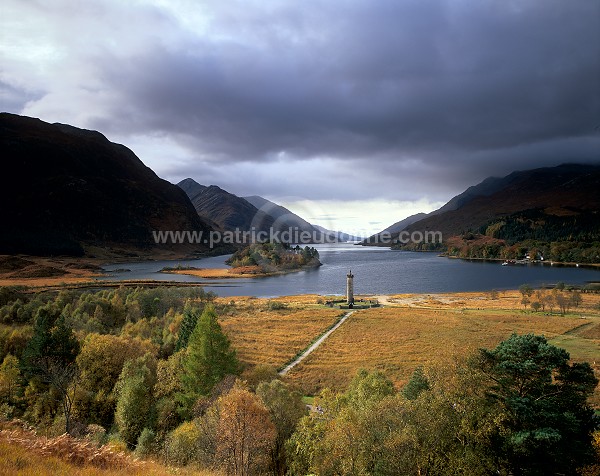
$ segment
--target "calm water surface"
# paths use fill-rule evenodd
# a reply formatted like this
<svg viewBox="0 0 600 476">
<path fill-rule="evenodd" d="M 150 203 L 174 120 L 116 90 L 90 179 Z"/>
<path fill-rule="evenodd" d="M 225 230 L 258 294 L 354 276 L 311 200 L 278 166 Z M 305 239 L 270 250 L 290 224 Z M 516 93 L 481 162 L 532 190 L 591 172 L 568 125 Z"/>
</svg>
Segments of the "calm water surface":
<svg viewBox="0 0 600 476">
<path fill-rule="evenodd" d="M 210 280 L 189 276 L 158 273 L 163 267 L 180 265 L 207 268 L 226 268 L 225 261 L 228 255 L 188 261 L 156 261 L 108 265 L 104 267 L 108 274 L 102 280 L 137 279 L 148 279 L 170 281 L 203 282 L 207 284 L 206 289 L 223 296 L 247 295 L 261 297 L 302 294 L 343 294 L 345 290 L 345 277 L 349 269 L 353 269 L 355 294 L 432 293 L 513 289 L 527 282 L 534 286 L 556 283 L 560 281 L 571 284 L 584 284 L 591 281 L 600 281 L 600 271 L 596 269 L 561 267 L 547 265 L 503 266 L 499 263 L 476 262 L 438 257 L 435 253 L 420 253 L 390 250 L 386 248 L 363 247 L 350 244 L 317 245 L 323 266 L 315 270 L 303 271 L 276 277 Z M 121 268 L 130 272 L 114 272 Z"/>
</svg>

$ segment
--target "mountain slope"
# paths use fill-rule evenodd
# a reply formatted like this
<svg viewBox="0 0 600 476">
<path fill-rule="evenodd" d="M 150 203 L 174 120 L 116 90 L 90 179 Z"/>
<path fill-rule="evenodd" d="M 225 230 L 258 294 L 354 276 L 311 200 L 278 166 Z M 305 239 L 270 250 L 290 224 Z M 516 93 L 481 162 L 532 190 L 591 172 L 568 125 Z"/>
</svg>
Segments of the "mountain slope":
<svg viewBox="0 0 600 476">
<path fill-rule="evenodd" d="M 428 214 L 424 213 L 417 213 L 395 223 L 380 232 L 373 235 L 366 239 L 363 244 L 372 244 L 385 243 L 386 239 L 382 239 L 382 236 L 391 235 L 396 235 L 410 225 L 428 216 Z"/>
<path fill-rule="evenodd" d="M 209 188 L 198 183 L 190 178 L 186 178 L 177 184 L 186 194 L 191 200 L 203 191 Z"/>
<path fill-rule="evenodd" d="M 309 233 L 313 236 L 319 237 L 320 233 L 315 227 L 305 220 L 284 207 L 262 197 L 255 195 L 253 196 L 243 197 L 260 210 L 269 215 L 273 218 L 275 229 L 282 230 L 291 229 L 298 229 L 299 233 L 305 231 Z"/>
<path fill-rule="evenodd" d="M 426 217 L 428 215 L 425 213 L 417 213 L 395 223 L 390 226 L 383 231 L 391 234 L 399 232 L 403 230 L 408 226 Z"/>
<path fill-rule="evenodd" d="M 258 231 L 267 231 L 274 225 L 274 219 L 263 211 L 259 210 L 245 199 L 228 192 L 215 185 L 207 186 L 200 185 L 191 178 L 187 178 L 178 184 L 187 194 L 199 216 L 213 222 L 224 230 L 233 231 L 237 229 L 247 231 L 253 228 Z"/>
<path fill-rule="evenodd" d="M 569 213 L 577 213 L 588 210 L 600 210 L 600 166 L 588 165 L 566 164 L 566 165 L 515 172 L 501 179 L 488 179 L 451 200 L 448 204 L 423 219 L 416 222 L 406 228 L 409 232 L 426 230 L 441 231 L 445 237 L 455 236 L 470 231 L 475 231 L 495 219 L 525 210 L 536 209 L 548 210 L 548 214 L 560 214 L 570 209 Z"/>
<path fill-rule="evenodd" d="M 354 242 L 359 241 L 363 238 L 358 236 L 353 235 L 343 232 L 331 230 L 318 225 L 311 225 L 319 231 L 323 233 L 323 234 L 329 241 L 349 242 Z"/>
<path fill-rule="evenodd" d="M 0 199 L 3 204 L 3 224 L 0 234 L 0 253 L 55 254 L 81 255 L 90 246 L 113 249 L 114 253 L 146 252 L 155 249 L 152 230 L 211 230 L 198 216 L 186 195 L 181 189 L 160 178 L 126 147 L 109 141 L 99 132 L 80 129 L 65 124 L 50 124 L 37 119 L 5 113 L 0 113 L 3 173 L 0 177 Z M 176 248 L 186 252 L 198 249 L 197 245 L 163 246 L 159 248 Z"/>
<path fill-rule="evenodd" d="M 329 230 L 320 226 L 311 224 L 301 217 L 286 208 L 275 203 L 260 196 L 255 195 L 243 197 L 260 210 L 261 210 L 272 216 L 275 221 L 275 229 L 282 230 L 297 229 L 299 233 L 304 232 L 309 232 L 316 242 L 336 242 L 355 241 L 361 239 L 343 232 Z"/>
</svg>

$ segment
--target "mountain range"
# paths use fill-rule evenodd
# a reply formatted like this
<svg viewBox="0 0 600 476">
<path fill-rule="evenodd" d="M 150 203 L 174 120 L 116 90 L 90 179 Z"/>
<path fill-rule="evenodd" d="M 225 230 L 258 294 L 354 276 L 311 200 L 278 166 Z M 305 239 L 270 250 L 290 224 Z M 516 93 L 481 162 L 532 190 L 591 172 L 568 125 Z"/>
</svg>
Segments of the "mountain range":
<svg viewBox="0 0 600 476">
<path fill-rule="evenodd" d="M 0 199 L 3 203 L 4 223 L 0 233 L 0 254 L 134 256 L 168 252 L 188 255 L 207 251 L 206 244 L 155 244 L 152 232 L 160 230 L 194 230 L 203 232 L 253 228 L 259 231 L 296 229 L 308 233 L 317 241 L 352 241 L 355 237 L 314 225 L 283 207 L 260 196 L 239 197 L 215 185 L 205 186 L 188 177 L 176 186 L 160 178 L 127 147 L 111 142 L 99 132 L 7 113 L 0 113 L 0 132 L 4 173 L 0 176 Z M 525 243 L 530 247 L 541 246 L 548 252 L 553 243 L 566 243 L 579 252 L 560 255 L 570 259 L 600 260 L 600 223 L 600 165 L 565 164 L 560 166 L 513 172 L 503 178 L 490 177 L 453 198 L 441 208 L 428 214 L 417 214 L 402 220 L 383 230 L 396 238 L 403 232 L 439 231 L 444 235 L 443 246 L 411 249 L 441 249 L 460 255 L 500 256 L 505 249 Z M 379 233 L 361 244 L 372 243 Z"/>
<path fill-rule="evenodd" d="M 191 178 L 187 178 L 178 183 L 179 187 L 187 194 L 199 216 L 216 228 L 224 231 L 251 230 L 270 232 L 272 230 L 282 232 L 292 229 L 294 233 L 304 233 L 311 237 L 310 242 L 317 242 L 326 241 L 330 242 L 345 241 L 355 239 L 351 235 L 326 229 L 312 224 L 286 208 L 258 195 L 240 197 L 224 190 L 214 185 L 206 186 L 200 184 Z"/>
</svg>

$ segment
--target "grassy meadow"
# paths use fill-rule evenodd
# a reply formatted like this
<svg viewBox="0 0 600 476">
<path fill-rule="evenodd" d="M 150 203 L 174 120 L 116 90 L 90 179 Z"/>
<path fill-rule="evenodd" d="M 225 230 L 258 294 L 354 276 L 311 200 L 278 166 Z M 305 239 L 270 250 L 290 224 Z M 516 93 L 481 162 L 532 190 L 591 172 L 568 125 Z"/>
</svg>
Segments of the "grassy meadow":
<svg viewBox="0 0 600 476">
<path fill-rule="evenodd" d="M 316 304 L 317 296 L 299 296 L 301 297 L 279 298 L 270 300 L 251 298 L 218 299 L 217 304 L 223 306 L 220 315 L 220 323 L 230 339 L 241 361 L 251 366 L 261 364 L 278 368 L 282 367 L 299 352 L 308 346 L 315 337 L 321 334 L 334 323 L 344 312 L 338 309 L 327 308 Z"/>
<path fill-rule="evenodd" d="M 357 311 L 314 352 L 286 376 L 306 393 L 313 394 L 326 386 L 337 390 L 345 388 L 358 368 L 379 369 L 394 381 L 398 387 L 406 383 L 416 366 L 433 364 L 464 357 L 482 347 L 492 348 L 513 333 L 532 333 L 544 335 L 555 345 L 564 347 L 575 361 L 589 361 L 600 376 L 600 295 L 584 294 L 582 306 L 564 316 L 554 313 L 550 315 L 539 312 L 523 311 L 520 302 L 521 295 L 515 291 L 501 293 L 497 299 L 491 299 L 484 293 L 469 293 L 434 295 L 401 295 L 389 297 L 386 307 Z M 600 408 L 600 389 L 596 389 L 592 402 Z"/>
</svg>

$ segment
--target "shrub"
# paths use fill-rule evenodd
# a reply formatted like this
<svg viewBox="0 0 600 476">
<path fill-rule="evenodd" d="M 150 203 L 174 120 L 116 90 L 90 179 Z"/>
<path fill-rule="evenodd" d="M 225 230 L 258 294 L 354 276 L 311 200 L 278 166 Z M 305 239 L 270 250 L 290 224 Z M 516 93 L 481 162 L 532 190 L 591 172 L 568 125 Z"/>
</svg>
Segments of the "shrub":
<svg viewBox="0 0 600 476">
<path fill-rule="evenodd" d="M 155 449 L 155 434 L 152 430 L 148 428 L 144 428 L 138 439 L 135 452 L 137 456 L 143 457 L 153 453 Z"/>
<path fill-rule="evenodd" d="M 267 304 L 267 309 L 272 311 L 275 310 L 282 310 L 287 308 L 287 305 L 284 303 L 279 301 L 275 301 L 269 300 Z"/>
<path fill-rule="evenodd" d="M 194 458 L 197 448 L 198 441 L 200 437 L 200 431 L 197 425 L 193 422 L 184 422 L 169 434 L 165 443 L 164 451 L 167 462 L 180 465 L 186 465 L 191 462 Z"/>
</svg>

